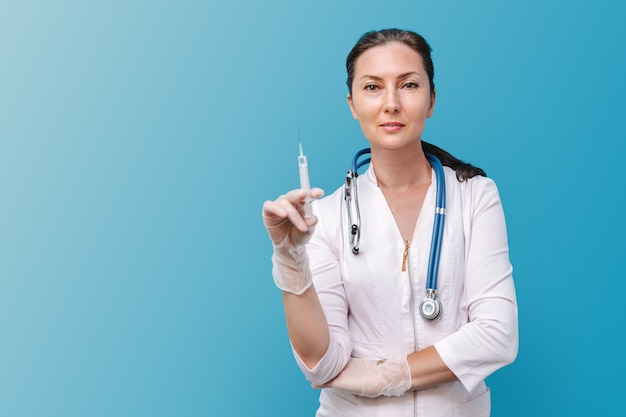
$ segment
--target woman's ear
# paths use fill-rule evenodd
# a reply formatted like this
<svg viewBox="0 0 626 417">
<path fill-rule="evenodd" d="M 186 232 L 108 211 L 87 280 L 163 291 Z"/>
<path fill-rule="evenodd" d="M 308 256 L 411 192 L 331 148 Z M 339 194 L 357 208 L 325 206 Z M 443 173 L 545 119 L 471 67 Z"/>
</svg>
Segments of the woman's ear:
<svg viewBox="0 0 626 417">
<path fill-rule="evenodd" d="M 433 90 L 433 92 L 431 94 L 430 106 L 427 113 L 427 117 L 429 118 L 433 115 L 435 103 L 436 101 L 436 90 Z"/>
<path fill-rule="evenodd" d="M 347 101 L 351 111 L 352 115 L 355 120 L 359 120 L 358 117 L 357 113 L 355 109 L 353 101 L 350 93 L 348 93 L 347 96 Z"/>
</svg>

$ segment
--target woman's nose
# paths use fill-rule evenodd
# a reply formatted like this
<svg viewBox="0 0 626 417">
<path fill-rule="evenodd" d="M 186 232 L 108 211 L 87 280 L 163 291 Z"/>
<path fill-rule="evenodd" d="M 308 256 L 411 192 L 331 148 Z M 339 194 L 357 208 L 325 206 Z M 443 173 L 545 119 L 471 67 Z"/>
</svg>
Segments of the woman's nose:
<svg viewBox="0 0 626 417">
<path fill-rule="evenodd" d="M 388 89 L 385 95 L 384 110 L 387 113 L 394 113 L 400 111 L 400 105 L 396 90 Z"/>
</svg>

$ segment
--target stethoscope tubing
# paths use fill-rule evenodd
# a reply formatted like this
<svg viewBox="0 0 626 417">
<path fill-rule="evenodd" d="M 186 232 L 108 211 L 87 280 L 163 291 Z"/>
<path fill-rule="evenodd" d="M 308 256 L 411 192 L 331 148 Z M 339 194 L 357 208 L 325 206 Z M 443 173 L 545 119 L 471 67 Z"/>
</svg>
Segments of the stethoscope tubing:
<svg viewBox="0 0 626 417">
<path fill-rule="evenodd" d="M 370 163 L 371 161 L 371 157 L 368 157 L 359 162 L 359 158 L 363 155 L 372 153 L 371 152 L 371 148 L 366 148 L 357 152 L 353 158 L 351 168 L 351 172 L 355 174 L 355 179 L 357 175 L 358 177 L 358 169 L 365 165 Z"/>
<path fill-rule="evenodd" d="M 435 171 L 437 184 L 436 193 L 436 206 L 434 218 L 433 233 L 431 241 L 431 245 L 426 286 L 427 290 L 436 290 L 439 264 L 441 253 L 442 240 L 443 236 L 445 220 L 446 194 L 445 189 L 445 176 L 442 165 L 439 159 L 433 155 L 427 153 L 426 156 Z"/>
<path fill-rule="evenodd" d="M 445 220 L 446 204 L 445 174 L 440 160 L 432 154 L 426 153 L 426 157 L 435 171 L 436 181 L 436 205 L 428 266 L 426 287 L 427 293 L 436 293 L 438 272 L 440 260 Z M 371 156 L 360 161 L 361 156 L 371 153 L 371 148 L 366 148 L 357 152 L 353 158 L 351 166 L 351 171 L 348 172 L 345 194 L 350 226 L 352 250 L 355 255 L 359 253 L 360 231 L 360 213 L 358 202 L 356 179 L 358 176 L 358 169 L 371 162 Z M 352 223 L 352 210 L 351 206 L 354 199 L 356 223 Z"/>
</svg>

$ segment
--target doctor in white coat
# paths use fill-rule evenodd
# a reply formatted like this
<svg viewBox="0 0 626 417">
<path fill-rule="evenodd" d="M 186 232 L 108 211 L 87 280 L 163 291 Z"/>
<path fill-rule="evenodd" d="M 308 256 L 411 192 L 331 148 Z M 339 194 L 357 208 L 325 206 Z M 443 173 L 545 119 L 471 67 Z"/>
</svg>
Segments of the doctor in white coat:
<svg viewBox="0 0 626 417">
<path fill-rule="evenodd" d="M 342 187 L 324 199 L 320 189 L 311 189 L 314 216 L 303 217 L 304 190 L 293 190 L 263 206 L 263 220 L 275 249 L 272 257 L 274 282 L 282 291 L 288 332 L 296 361 L 313 386 L 321 389 L 318 416 L 490 416 L 490 393 L 484 378 L 516 359 L 518 345 L 517 306 L 503 210 L 496 185 L 480 169 L 464 163 L 440 149 L 421 140 L 427 119 L 432 116 L 435 104 L 434 72 L 429 45 L 423 37 L 411 31 L 389 29 L 364 33 L 348 56 L 348 104 L 371 147 L 371 165 L 359 178 L 359 201 L 362 233 L 359 255 L 353 255 Z M 443 160 L 447 203 L 436 294 L 442 305 L 441 318 L 434 322 L 423 319 L 418 312 L 425 289 L 435 209 L 436 177 L 423 149 Z"/>
</svg>

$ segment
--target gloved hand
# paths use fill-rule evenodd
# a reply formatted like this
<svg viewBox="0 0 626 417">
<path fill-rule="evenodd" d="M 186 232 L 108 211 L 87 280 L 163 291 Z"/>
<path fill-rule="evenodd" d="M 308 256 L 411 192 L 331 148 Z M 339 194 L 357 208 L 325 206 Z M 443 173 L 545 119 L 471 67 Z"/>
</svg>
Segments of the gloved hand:
<svg viewBox="0 0 626 417">
<path fill-rule="evenodd" d="M 403 396 L 412 385 L 410 369 L 406 357 L 391 359 L 377 361 L 358 358 L 351 358 L 345 368 L 331 381 L 323 385 L 313 385 L 314 388 L 335 388 L 366 397 L 391 396 Z"/>
<path fill-rule="evenodd" d="M 272 256 L 274 281 L 279 289 L 296 294 L 301 294 L 312 285 L 312 278 L 305 246 L 312 234 L 317 220 L 316 216 L 308 217 L 303 217 L 303 206 L 306 195 L 301 189 L 293 190 L 274 201 L 265 201 L 263 208 L 263 221 L 274 247 L 274 251 Z M 317 187 L 310 190 L 310 198 L 318 198 L 323 195 L 323 191 Z"/>
</svg>

